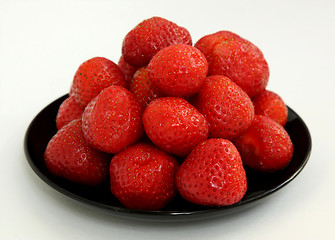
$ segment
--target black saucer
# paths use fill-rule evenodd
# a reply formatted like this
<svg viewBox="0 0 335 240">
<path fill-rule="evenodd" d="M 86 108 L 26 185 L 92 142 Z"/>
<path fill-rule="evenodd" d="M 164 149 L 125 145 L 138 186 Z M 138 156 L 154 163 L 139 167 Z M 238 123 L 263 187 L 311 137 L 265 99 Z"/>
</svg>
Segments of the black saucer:
<svg viewBox="0 0 335 240">
<path fill-rule="evenodd" d="M 83 186 L 55 177 L 49 173 L 44 163 L 43 155 L 48 142 L 57 130 L 55 120 L 60 104 L 68 97 L 65 95 L 44 108 L 33 120 L 27 130 L 24 141 L 24 149 L 26 157 L 31 167 L 38 176 L 45 182 L 53 188 L 69 197 L 103 212 L 123 217 L 139 220 L 169 222 L 197 220 L 221 216 L 236 212 L 252 206 L 261 202 L 261 200 L 280 189 L 290 182 L 299 174 L 306 164 L 310 156 L 312 143 L 310 134 L 308 129 L 303 121 L 293 110 L 289 108 L 289 115 L 287 123 L 285 127 L 291 138 L 294 145 L 294 155 L 289 165 L 284 169 L 278 172 L 271 174 L 262 174 L 246 168 L 248 183 L 248 189 L 246 194 L 240 202 L 231 206 L 213 208 L 200 206 L 187 202 L 178 195 L 167 207 L 160 211 L 141 211 L 124 208 L 116 198 L 110 193 L 108 181 L 99 187 L 89 187 Z"/>
</svg>

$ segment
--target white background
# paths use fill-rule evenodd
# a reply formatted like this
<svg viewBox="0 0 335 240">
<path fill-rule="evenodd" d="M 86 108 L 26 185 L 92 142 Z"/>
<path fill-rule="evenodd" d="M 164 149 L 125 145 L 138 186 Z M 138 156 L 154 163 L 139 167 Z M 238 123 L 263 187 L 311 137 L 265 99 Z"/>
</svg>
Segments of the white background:
<svg viewBox="0 0 335 240">
<path fill-rule="evenodd" d="M 335 168 L 334 150 L 335 118 L 334 108 L 335 72 L 335 2 L 331 0 L 239 1 L 209 1 L 181 1 L 135 0 L 109 1 L 105 0 L 64 1 L 6 1 L 0 0 L 0 190 L 0 239 L 172 239 L 335 239 L 335 213 L 334 174 Z M 117 62 L 121 53 L 122 41 L 127 32 L 141 21 L 156 15 L 163 17 L 187 28 L 190 32 L 194 42 L 204 35 L 221 30 L 230 30 L 253 42 L 262 50 L 270 66 L 270 79 L 268 88 L 280 94 L 287 104 L 302 117 L 310 129 L 313 141 L 313 148 L 310 160 L 300 175 L 291 183 L 262 204 L 243 212 L 211 220 L 185 223 L 150 223 L 125 220 L 92 210 L 57 192 L 40 180 L 28 165 L 23 150 L 23 140 L 25 132 L 30 122 L 38 112 L 51 102 L 68 92 L 75 71 L 82 62 L 94 56 L 102 56 Z"/>
</svg>

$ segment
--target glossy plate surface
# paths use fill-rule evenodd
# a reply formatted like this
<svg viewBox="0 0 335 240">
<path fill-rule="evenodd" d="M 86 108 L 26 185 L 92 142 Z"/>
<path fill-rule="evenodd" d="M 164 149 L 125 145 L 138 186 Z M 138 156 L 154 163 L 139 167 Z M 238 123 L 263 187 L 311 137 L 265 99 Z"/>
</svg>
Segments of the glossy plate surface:
<svg viewBox="0 0 335 240">
<path fill-rule="evenodd" d="M 160 211 L 141 211 L 126 209 L 120 203 L 109 191 L 109 185 L 108 181 L 98 187 L 89 187 L 83 186 L 55 177 L 49 173 L 44 163 L 43 155 L 48 142 L 57 131 L 55 121 L 59 106 L 67 98 L 67 94 L 47 106 L 35 117 L 27 129 L 24 141 L 24 146 L 25 154 L 29 164 L 34 171 L 43 181 L 56 190 L 69 197 L 95 209 L 118 216 L 137 220 L 169 222 L 199 220 L 227 215 L 245 209 L 259 203 L 268 196 L 280 189 L 290 182 L 299 174 L 306 164 L 309 158 L 311 150 L 311 137 L 308 129 L 303 121 L 293 110 L 289 108 L 289 114 L 287 123 L 285 127 L 291 138 L 294 145 L 294 155 L 289 165 L 284 169 L 278 172 L 270 174 L 261 174 L 246 168 L 248 183 L 248 189 L 246 194 L 240 202 L 231 206 L 225 207 L 206 207 L 200 206 L 187 202 L 178 196 L 165 208 Z"/>
</svg>

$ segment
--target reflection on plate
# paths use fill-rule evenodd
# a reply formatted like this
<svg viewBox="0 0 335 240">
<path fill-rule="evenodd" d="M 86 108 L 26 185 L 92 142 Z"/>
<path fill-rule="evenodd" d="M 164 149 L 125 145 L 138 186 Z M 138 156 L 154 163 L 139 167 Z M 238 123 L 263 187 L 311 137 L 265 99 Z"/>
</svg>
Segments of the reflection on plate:
<svg viewBox="0 0 335 240">
<path fill-rule="evenodd" d="M 287 123 L 285 127 L 291 138 L 295 148 L 293 157 L 289 165 L 284 169 L 278 172 L 270 174 L 262 174 L 246 168 L 248 183 L 248 189 L 246 194 L 240 202 L 231 206 L 223 207 L 207 207 L 195 205 L 188 202 L 178 196 L 166 207 L 162 210 L 158 211 L 141 211 L 124 208 L 116 198 L 109 192 L 109 182 L 107 181 L 99 187 L 91 187 L 83 186 L 55 177 L 49 173 L 44 163 L 43 155 L 48 142 L 57 130 L 55 121 L 59 106 L 67 98 L 67 94 L 45 107 L 33 120 L 27 130 L 24 141 L 24 148 L 27 159 L 31 167 L 38 176 L 46 183 L 56 190 L 69 197 L 96 209 L 122 217 L 139 220 L 154 221 L 162 221 L 169 222 L 197 220 L 216 217 L 225 215 L 245 209 L 259 203 L 263 199 L 280 189 L 290 182 L 301 172 L 308 160 L 311 150 L 311 139 L 310 134 L 304 122 L 293 110 L 289 108 L 289 114 Z"/>
</svg>

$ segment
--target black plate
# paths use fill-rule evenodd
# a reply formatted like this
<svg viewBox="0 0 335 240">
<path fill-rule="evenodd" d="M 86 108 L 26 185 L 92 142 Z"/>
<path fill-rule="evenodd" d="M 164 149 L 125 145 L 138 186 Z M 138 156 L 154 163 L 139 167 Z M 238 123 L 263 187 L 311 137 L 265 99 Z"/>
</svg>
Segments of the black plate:
<svg viewBox="0 0 335 240">
<path fill-rule="evenodd" d="M 48 142 L 57 131 L 55 120 L 59 106 L 67 98 L 67 94 L 45 107 L 33 120 L 27 130 L 24 141 L 24 148 L 27 159 L 31 167 L 38 176 L 45 182 L 53 188 L 69 197 L 87 205 L 108 213 L 119 216 L 138 220 L 155 221 L 165 221 L 165 222 L 198 220 L 226 215 L 253 206 L 266 197 L 280 189 L 290 182 L 301 172 L 308 160 L 311 150 L 311 137 L 307 127 L 303 121 L 293 110 L 289 108 L 289 114 L 287 123 L 285 127 L 291 138 L 294 145 L 294 152 L 293 157 L 289 165 L 284 169 L 272 174 L 262 174 L 246 168 L 248 183 L 248 189 L 246 194 L 240 202 L 231 206 L 223 207 L 206 207 L 200 206 L 187 202 L 178 196 L 166 207 L 160 211 L 143 211 L 131 210 L 123 207 L 117 199 L 110 193 L 108 181 L 98 187 L 89 187 L 83 186 L 55 177 L 49 173 L 44 163 L 43 155 Z"/>
</svg>

